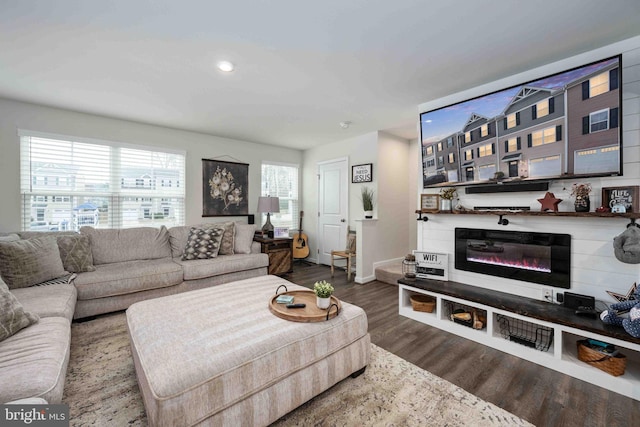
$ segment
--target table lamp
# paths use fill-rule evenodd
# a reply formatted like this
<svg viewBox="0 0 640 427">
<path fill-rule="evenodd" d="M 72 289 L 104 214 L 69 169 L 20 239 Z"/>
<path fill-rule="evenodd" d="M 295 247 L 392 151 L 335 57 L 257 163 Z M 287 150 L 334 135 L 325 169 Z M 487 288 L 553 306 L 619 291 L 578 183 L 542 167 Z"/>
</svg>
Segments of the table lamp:
<svg viewBox="0 0 640 427">
<path fill-rule="evenodd" d="M 277 197 L 265 196 L 267 197 L 259 197 L 258 205 L 257 210 L 258 213 L 266 213 L 267 217 L 266 221 L 262 228 L 262 232 L 266 233 L 270 236 L 273 236 L 273 232 L 274 228 L 270 221 L 270 213 L 279 213 L 279 198 Z"/>
</svg>

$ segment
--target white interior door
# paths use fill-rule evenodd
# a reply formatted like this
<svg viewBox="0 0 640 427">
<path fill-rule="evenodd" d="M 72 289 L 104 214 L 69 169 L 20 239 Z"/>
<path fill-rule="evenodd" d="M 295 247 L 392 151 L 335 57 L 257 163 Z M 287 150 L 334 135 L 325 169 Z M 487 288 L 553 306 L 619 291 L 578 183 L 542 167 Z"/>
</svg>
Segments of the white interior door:
<svg viewBox="0 0 640 427">
<path fill-rule="evenodd" d="M 331 261 L 330 254 L 332 250 L 344 249 L 346 245 L 346 233 L 348 222 L 348 190 L 349 186 L 348 173 L 348 158 L 342 158 L 318 163 L 319 186 L 318 191 L 319 198 L 318 205 L 319 209 L 318 228 L 318 259 L 321 264 L 330 265 Z"/>
</svg>

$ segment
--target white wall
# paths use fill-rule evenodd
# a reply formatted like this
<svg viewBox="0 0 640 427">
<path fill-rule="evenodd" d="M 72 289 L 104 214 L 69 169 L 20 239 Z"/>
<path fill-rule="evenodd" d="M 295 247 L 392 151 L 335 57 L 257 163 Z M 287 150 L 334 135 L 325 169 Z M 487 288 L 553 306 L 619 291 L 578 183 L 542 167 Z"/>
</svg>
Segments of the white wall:
<svg viewBox="0 0 640 427">
<path fill-rule="evenodd" d="M 360 193 L 363 185 L 374 189 L 376 202 L 373 217 L 377 220 L 366 224 L 366 230 L 368 235 L 366 253 L 363 248 L 358 248 L 358 273 L 355 280 L 361 283 L 374 280 L 373 271 L 374 264 L 402 257 L 416 247 L 415 230 L 410 232 L 416 217 L 412 213 L 416 208 L 414 197 L 417 191 L 416 180 L 410 178 L 414 172 L 409 167 L 412 150 L 409 141 L 381 132 L 375 132 L 310 149 L 304 151 L 303 184 L 305 221 L 304 230 L 309 235 L 310 259 L 317 260 L 317 229 L 318 195 L 317 166 L 318 162 L 344 157 L 349 158 L 349 175 L 352 164 L 373 163 L 373 181 L 369 183 L 349 184 L 349 225 L 353 230 L 364 224 L 355 222 L 364 218 Z"/>
<path fill-rule="evenodd" d="M 19 230 L 21 225 L 19 170 L 19 139 L 16 129 L 21 129 L 135 144 L 186 150 L 186 223 L 213 222 L 215 218 L 202 218 L 202 159 L 224 157 L 220 160 L 245 162 L 249 164 L 249 214 L 255 214 L 260 190 L 262 161 L 276 161 L 302 165 L 302 151 L 229 139 L 203 134 L 120 120 L 4 99 L 0 99 L 0 183 L 0 231 L 8 231 Z M 260 223 L 260 216 L 256 213 L 256 223 Z"/>
<path fill-rule="evenodd" d="M 482 228 L 521 231 L 539 231 L 572 234 L 571 292 L 590 295 L 610 303 L 615 301 L 606 294 L 607 290 L 625 294 L 640 274 L 640 264 L 625 264 L 615 258 L 612 244 L 613 238 L 625 230 L 629 220 L 605 218 L 555 217 L 538 217 L 514 216 L 508 217 L 510 224 L 505 227 L 497 224 L 497 215 L 429 215 L 429 221 L 418 225 L 418 241 L 421 249 L 442 252 L 450 254 L 449 269 L 450 280 L 540 299 L 540 286 L 506 279 L 454 270 L 454 227 Z M 594 189 L 591 200 L 592 210 L 601 205 L 601 188 L 611 186 L 640 185 L 640 36 L 630 39 L 489 84 L 421 105 L 419 111 L 428 111 L 530 80 L 611 56 L 622 53 L 623 139 L 623 177 L 588 179 Z M 463 191 L 459 191 L 461 205 L 471 208 L 475 205 L 492 206 L 530 206 L 532 210 L 541 210 L 537 199 L 544 196 L 543 192 L 505 193 L 465 195 Z M 564 201 L 558 205 L 560 211 L 574 211 L 569 189 L 574 181 L 553 181 L 548 190 Z M 421 164 L 414 163 L 419 169 Z"/>
</svg>

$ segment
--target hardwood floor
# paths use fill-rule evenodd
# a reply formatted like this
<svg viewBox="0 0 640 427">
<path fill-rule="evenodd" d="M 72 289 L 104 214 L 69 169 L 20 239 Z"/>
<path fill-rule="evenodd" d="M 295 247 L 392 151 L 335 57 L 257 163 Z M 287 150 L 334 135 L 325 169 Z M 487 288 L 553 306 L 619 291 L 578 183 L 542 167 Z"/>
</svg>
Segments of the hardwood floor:
<svg viewBox="0 0 640 427">
<path fill-rule="evenodd" d="M 338 270 L 332 279 L 329 267 L 308 264 L 298 261 L 294 265 L 294 270 L 283 278 L 310 288 L 316 280 L 329 280 L 336 287 L 335 295 L 342 300 L 362 307 L 367 313 L 371 338 L 373 343 L 422 368 L 461 387 L 469 392 L 506 410 L 540 427 L 553 426 L 588 426 L 627 427 L 640 424 L 640 402 L 530 362 L 404 317 L 398 315 L 398 290 L 396 286 L 375 281 L 363 285 L 347 282 L 345 273 Z"/>
</svg>

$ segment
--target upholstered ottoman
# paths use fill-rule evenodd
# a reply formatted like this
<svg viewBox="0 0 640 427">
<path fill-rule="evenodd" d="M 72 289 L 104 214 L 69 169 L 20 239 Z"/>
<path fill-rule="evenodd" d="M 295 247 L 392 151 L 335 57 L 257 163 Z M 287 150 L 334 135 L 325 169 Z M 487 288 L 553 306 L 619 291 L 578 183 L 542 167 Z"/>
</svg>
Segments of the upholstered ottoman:
<svg viewBox="0 0 640 427">
<path fill-rule="evenodd" d="M 348 376 L 363 370 L 370 359 L 370 342 L 366 313 L 360 308 L 342 301 L 342 312 L 336 317 L 324 322 L 302 323 L 285 320 L 272 314 L 268 306 L 279 285 L 285 284 L 289 290 L 306 289 L 275 276 L 263 276 L 194 291 L 135 303 L 126 311 L 135 367 L 150 426 L 181 426 L 204 425 L 263 426 L 269 424 Z"/>
</svg>

